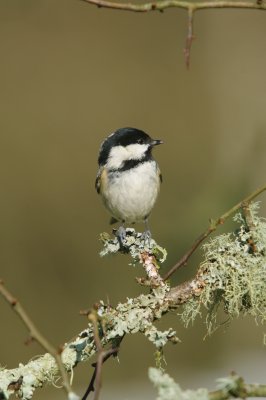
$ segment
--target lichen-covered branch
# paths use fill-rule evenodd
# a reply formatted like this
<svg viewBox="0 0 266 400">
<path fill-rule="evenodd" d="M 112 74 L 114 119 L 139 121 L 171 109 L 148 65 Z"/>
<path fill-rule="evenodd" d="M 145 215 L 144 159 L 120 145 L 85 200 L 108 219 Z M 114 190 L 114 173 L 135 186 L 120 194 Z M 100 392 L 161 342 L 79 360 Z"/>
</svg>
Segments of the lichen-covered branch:
<svg viewBox="0 0 266 400">
<path fill-rule="evenodd" d="M 235 232 L 231 233 L 227 233 L 217 236 L 208 242 L 203 246 L 204 258 L 197 272 L 197 279 L 202 280 L 204 288 L 198 297 L 191 297 L 184 306 L 181 315 L 183 322 L 187 325 L 195 319 L 197 315 L 200 315 L 202 309 L 207 310 L 207 316 L 206 320 L 208 333 L 212 333 L 217 327 L 217 310 L 220 305 L 230 320 L 237 317 L 241 314 L 245 315 L 249 314 L 254 318 L 256 322 L 265 322 L 266 316 L 266 220 L 258 216 L 258 203 L 252 203 L 249 207 L 249 216 L 252 229 L 248 228 L 246 224 L 246 217 L 240 212 L 235 215 L 234 219 L 238 226 Z"/>
<path fill-rule="evenodd" d="M 223 224 L 227 219 L 240 209 L 244 207 L 244 210 L 248 210 L 249 203 L 266 190 L 266 186 L 263 186 L 252 193 L 244 199 L 239 202 L 227 211 L 217 219 L 211 219 L 209 226 L 195 241 L 189 249 L 173 267 L 168 271 L 164 277 L 164 281 L 168 279 L 180 268 L 186 264 L 188 260 L 195 251 L 208 236 L 216 230 L 218 226 Z"/>
<path fill-rule="evenodd" d="M 56 350 L 52 344 L 46 339 L 35 325 L 22 305 L 18 301 L 3 284 L 3 281 L 0 280 L 0 293 L 4 298 L 11 306 L 15 312 L 20 318 L 23 322 L 26 327 L 29 331 L 30 339 L 37 341 L 41 345 L 44 350 L 49 352 L 54 358 L 56 363 L 57 363 L 58 369 L 62 379 L 62 383 L 67 393 L 68 397 L 72 400 L 78 400 L 79 398 L 73 392 L 65 369 L 61 357 L 60 350 Z M 19 386 L 22 387 L 23 385 L 23 377 Z"/>
<path fill-rule="evenodd" d="M 218 388 L 214 391 L 209 391 L 205 388 L 201 388 L 196 390 L 182 390 L 179 384 L 174 381 L 174 379 L 167 374 L 160 370 L 155 368 L 149 368 L 149 377 L 158 391 L 158 396 L 156 400 L 224 400 L 236 398 L 246 399 L 248 397 L 266 397 L 266 385 L 260 384 L 246 384 L 243 378 L 234 373 L 227 377 L 218 379 L 217 384 Z"/>
<path fill-rule="evenodd" d="M 178 343 L 176 332 L 171 327 L 163 332 L 157 329 L 156 322 L 169 312 L 178 309 L 178 315 L 187 326 L 197 315 L 201 315 L 201 308 L 207 310 L 207 326 L 210 334 L 216 324 L 217 306 L 222 305 L 229 318 L 237 317 L 240 313 L 252 315 L 256 320 L 266 321 L 266 220 L 258 216 L 258 204 L 245 205 L 244 212 L 236 214 L 235 221 L 238 226 L 235 232 L 221 235 L 216 237 L 205 244 L 203 260 L 194 278 L 173 288 L 161 278 L 159 264 L 165 260 L 166 252 L 152 238 L 148 244 L 143 242 L 142 235 L 129 228 L 126 229 L 126 238 L 122 247 L 116 237 L 112 238 L 106 234 L 102 235 L 103 246 L 102 255 L 119 252 L 128 253 L 131 257 L 134 265 L 139 262 L 144 268 L 146 275 L 145 282 L 149 287 L 150 292 L 120 303 L 114 308 L 107 304 L 100 302 L 91 313 L 85 314 L 94 316 L 93 321 L 89 318 L 88 326 L 72 341 L 64 345 L 61 355 L 63 366 L 68 373 L 80 362 L 88 360 L 98 351 L 100 355 L 98 359 L 101 367 L 104 356 L 111 349 L 117 349 L 124 335 L 139 333 L 145 335 L 160 352 L 167 342 Z M 24 365 L 20 364 L 18 368 L 0 370 L 0 399 L 8 399 L 12 393 L 25 400 L 31 399 L 36 388 L 41 387 L 46 383 L 55 383 L 59 375 L 58 366 L 54 357 L 48 353 Z M 257 393 L 250 385 L 250 392 Z M 224 216 L 231 214 L 231 208 Z M 194 399 L 194 397 L 184 397 L 184 399 Z M 235 205 L 232 210 L 239 210 Z M 101 378 L 98 373 L 98 383 Z M 216 399 L 222 400 L 223 396 Z"/>
<path fill-rule="evenodd" d="M 177 342 L 176 333 L 172 329 L 162 332 L 158 331 L 153 324 L 155 319 L 160 319 L 163 313 L 169 311 L 169 302 L 165 300 L 166 292 L 164 289 L 160 288 L 154 290 L 153 294 L 145 295 L 141 295 L 134 299 L 129 299 L 126 303 L 120 304 L 114 309 L 107 305 L 101 303 L 98 308 L 97 313 L 99 317 L 99 335 L 102 348 L 108 344 L 116 348 L 116 343 L 126 334 L 142 333 L 150 340 L 154 343 L 156 347 L 160 348 L 168 341 Z M 0 370 L 0 399 L 8 399 L 12 393 L 16 393 L 22 399 L 31 399 L 36 388 L 41 387 L 46 383 L 54 383 L 58 377 L 58 366 L 54 358 L 50 354 L 46 354 L 24 365 L 22 364 L 17 368 L 9 370 L 5 369 Z M 97 352 L 95 341 L 94 331 L 92 323 L 89 323 L 88 328 L 83 331 L 71 342 L 65 345 L 61 355 L 63 364 L 67 371 L 71 371 L 80 362 L 90 359 Z"/>
<path fill-rule="evenodd" d="M 188 283 L 187 291 L 184 284 L 180 286 L 180 292 L 175 287 L 175 295 L 170 295 L 171 291 L 167 285 L 154 288 L 150 294 L 143 294 L 133 299 L 129 299 L 124 303 L 119 303 L 115 309 L 103 303 L 99 304 L 97 310 L 99 334 L 99 339 L 102 347 L 109 346 L 116 348 L 122 337 L 126 334 L 130 334 L 143 333 L 159 350 L 168 342 L 177 343 L 178 339 L 175 332 L 172 328 L 162 332 L 157 329 L 154 323 L 158 320 L 173 307 L 186 301 L 189 292 L 192 297 L 196 292 L 196 285 L 194 293 L 194 283 L 192 286 Z M 24 365 L 20 363 L 19 367 L 11 370 L 5 369 L 0 370 L 0 399 L 8 399 L 12 393 L 16 393 L 21 399 L 31 399 L 35 389 L 41 387 L 45 384 L 51 384 L 57 381 L 58 375 L 58 366 L 54 358 L 49 354 L 44 355 Z M 93 323 L 89 322 L 88 327 L 78 335 L 73 341 L 66 344 L 65 345 L 61 354 L 63 365 L 67 371 L 72 371 L 75 366 L 80 362 L 86 361 L 92 357 L 97 351 L 97 347 L 95 341 L 95 333 Z"/>
</svg>

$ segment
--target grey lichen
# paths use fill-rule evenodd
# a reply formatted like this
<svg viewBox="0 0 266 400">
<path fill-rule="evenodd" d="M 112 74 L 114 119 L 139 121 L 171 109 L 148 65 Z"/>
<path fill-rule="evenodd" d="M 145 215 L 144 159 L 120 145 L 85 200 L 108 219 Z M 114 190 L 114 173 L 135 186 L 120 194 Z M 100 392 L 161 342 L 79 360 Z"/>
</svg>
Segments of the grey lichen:
<svg viewBox="0 0 266 400">
<path fill-rule="evenodd" d="M 100 239 L 103 244 L 103 248 L 100 252 L 100 256 L 105 256 L 110 254 L 114 254 L 120 252 L 128 254 L 132 257 L 133 261 L 131 264 L 134 265 L 140 261 L 140 254 L 144 252 L 151 253 L 155 256 L 158 262 L 163 263 L 166 259 L 167 255 L 167 251 L 156 243 L 156 241 L 152 238 L 148 239 L 143 237 L 143 234 L 136 231 L 132 228 L 126 228 L 126 236 L 122 247 L 120 242 L 116 236 L 111 237 L 108 233 L 105 232 L 101 234 Z"/>
<path fill-rule="evenodd" d="M 227 377 L 217 379 L 217 391 L 209 392 L 207 388 L 201 388 L 194 390 L 182 390 L 179 384 L 174 381 L 174 379 L 167 374 L 162 369 L 156 368 L 149 368 L 149 377 L 158 391 L 158 395 L 156 400 L 206 400 L 219 399 L 240 398 L 244 398 L 248 397 L 247 390 L 243 378 L 234 373 Z M 254 395 L 254 390 L 256 390 L 256 386 L 255 384 L 251 391 Z M 260 398 L 261 393 L 256 396 Z"/>
<path fill-rule="evenodd" d="M 224 390 L 227 392 L 229 392 L 236 391 L 239 384 L 239 378 L 236 374 L 232 373 L 230 376 L 219 378 L 216 380 L 217 384 L 217 389 L 220 390 Z"/>
<path fill-rule="evenodd" d="M 18 368 L 10 370 L 5 369 L 0 372 L 0 393 L 3 399 L 8 399 L 11 394 L 15 392 L 19 398 L 26 400 L 31 399 L 36 388 L 41 387 L 47 382 L 50 381 L 54 382 L 58 376 L 58 371 L 56 363 L 53 357 L 49 354 L 45 354 L 45 355 L 35 360 L 31 361 L 26 365 L 20 364 Z"/>
<path fill-rule="evenodd" d="M 183 391 L 179 385 L 179 384 L 175 382 L 173 378 L 172 378 L 161 370 L 156 368 L 149 368 L 149 377 L 152 382 L 156 388 L 158 392 L 158 396 L 157 396 L 156 400 L 208 400 L 208 389 L 188 390 Z"/>
<path fill-rule="evenodd" d="M 58 384 L 59 373 L 57 364 L 54 358 L 49 354 L 47 353 L 33 360 L 32 360 L 25 365 L 20 363 L 17 369 L 0 369 L 0 399 L 8 399 L 14 392 L 20 398 L 24 400 L 28 400 L 32 398 L 35 390 L 47 383 L 52 384 Z M 75 366 L 79 361 L 87 359 L 93 355 L 95 351 L 95 347 L 93 344 L 93 333 L 91 327 L 87 330 L 82 332 L 73 342 L 66 344 L 62 353 L 62 361 L 67 371 L 72 371 Z M 91 348 L 88 352 L 88 342 L 91 341 Z M 74 399 L 74 393 L 71 393 L 71 398 Z"/>
<path fill-rule="evenodd" d="M 102 346 L 109 344 L 116 348 L 116 343 L 126 334 L 131 334 L 140 333 L 144 335 L 154 344 L 157 349 L 160 349 L 168 342 L 176 343 L 178 340 L 174 331 L 171 329 L 162 332 L 156 328 L 154 324 L 163 314 L 169 310 L 169 303 L 165 300 L 169 289 L 167 285 L 150 290 L 152 292 L 146 295 L 142 294 L 134 299 L 129 299 L 124 303 L 119 303 L 116 308 L 112 308 L 110 305 L 100 302 L 94 311 L 97 315 L 99 334 Z M 9 399 L 10 395 L 16 393 L 17 397 L 26 400 L 31 399 L 36 388 L 41 387 L 46 383 L 52 384 L 57 382 L 59 376 L 57 363 L 50 354 L 46 354 L 31 361 L 27 365 L 20 364 L 18 368 L 10 370 L 3 368 L 0 371 L 0 399 Z M 87 329 L 83 330 L 73 341 L 65 344 L 62 354 L 62 361 L 67 371 L 71 372 L 78 362 L 85 361 L 92 357 L 97 351 L 94 338 L 94 328 L 91 322 L 89 322 Z"/>
<path fill-rule="evenodd" d="M 167 342 L 171 341 L 174 343 L 178 343 L 176 342 L 181 341 L 176 337 L 176 333 L 171 327 L 167 330 L 163 331 L 158 330 L 153 324 L 150 324 L 150 326 L 146 328 L 145 332 L 144 332 L 146 337 L 155 345 L 157 349 L 161 349 L 165 346 Z"/>
<path fill-rule="evenodd" d="M 114 308 L 101 302 L 94 308 L 99 337 L 102 346 L 109 345 L 116 347 L 125 334 L 142 333 L 156 346 L 157 354 L 161 355 L 163 346 L 169 341 L 175 343 L 179 340 L 171 328 L 160 332 L 154 323 L 175 306 L 173 299 L 177 306 L 183 303 L 181 317 L 186 325 L 202 313 L 202 309 L 207 310 L 207 319 L 208 331 L 211 332 L 217 325 L 216 319 L 218 306 L 222 306 L 229 319 L 241 314 L 251 314 L 257 322 L 266 320 L 266 221 L 257 214 L 258 206 L 254 204 L 247 210 L 248 218 L 239 213 L 234 218 L 239 226 L 234 233 L 224 234 L 216 237 L 203 246 L 204 259 L 195 278 L 188 282 L 171 289 L 158 274 L 154 285 L 150 285 L 150 293 L 141 295 L 118 305 Z M 55 383 L 58 379 L 58 367 L 52 355 L 46 354 L 14 369 L 0 368 L 0 399 L 8 399 L 14 393 L 20 398 L 26 400 L 31 399 L 36 388 L 41 387 L 46 383 Z M 157 263 L 165 261 L 166 253 L 152 238 L 147 245 L 140 233 L 131 228 L 127 228 L 126 240 L 122 248 L 117 238 L 112 238 L 104 233 L 101 238 L 104 245 L 101 255 L 121 252 L 130 254 L 135 265 L 138 261 L 143 264 L 148 278 L 152 278 L 158 268 Z M 79 362 L 88 360 L 96 353 L 95 334 L 95 325 L 89 322 L 87 329 L 83 330 L 73 341 L 65 344 L 62 354 L 62 362 L 69 373 Z M 159 391 L 158 400 L 207 400 L 206 388 L 195 391 L 184 391 L 166 374 L 160 370 L 150 369 L 150 377 Z M 68 398 L 75 399 L 74 393 Z M 232 384 L 228 380 L 223 384 Z"/>
<path fill-rule="evenodd" d="M 176 336 L 176 332 L 170 328 L 169 330 L 162 332 L 155 327 L 154 320 L 161 318 L 162 314 L 168 311 L 168 304 L 165 300 L 165 296 L 169 288 L 165 287 L 166 288 L 158 288 L 148 295 L 140 295 L 139 297 L 132 299 L 128 299 L 126 303 L 120 304 L 114 310 L 110 310 L 104 314 L 105 336 L 107 340 L 113 339 L 119 336 L 120 337 L 125 334 L 141 332 L 158 348 L 162 348 L 168 341 L 175 343 L 179 340 Z"/>
<path fill-rule="evenodd" d="M 266 223 L 265 219 L 258 216 L 258 203 L 250 205 L 249 209 L 252 226 L 247 226 L 245 218 L 242 213 L 237 213 L 233 219 L 239 226 L 237 230 L 233 233 L 222 234 L 210 240 L 203 246 L 204 258 L 197 275 L 204 283 L 204 289 L 199 297 L 194 297 L 184 305 L 181 316 L 186 326 L 195 319 L 197 315 L 201 315 L 202 307 L 207 310 L 207 325 L 209 334 L 217 327 L 217 311 L 220 305 L 230 319 L 237 317 L 242 313 L 252 315 L 256 321 L 263 322 L 266 318 Z"/>
</svg>

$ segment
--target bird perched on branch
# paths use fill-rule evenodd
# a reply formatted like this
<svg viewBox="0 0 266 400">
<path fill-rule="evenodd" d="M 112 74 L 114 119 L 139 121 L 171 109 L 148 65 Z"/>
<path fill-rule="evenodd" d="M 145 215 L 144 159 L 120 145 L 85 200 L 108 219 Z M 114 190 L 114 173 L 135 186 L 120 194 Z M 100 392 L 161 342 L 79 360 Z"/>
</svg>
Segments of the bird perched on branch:
<svg viewBox="0 0 266 400">
<path fill-rule="evenodd" d="M 162 178 L 158 164 L 152 157 L 152 147 L 164 143 L 160 140 L 154 140 L 149 135 L 142 131 L 134 128 L 121 128 L 116 131 L 106 138 L 100 147 L 98 160 L 99 168 L 95 185 L 97 191 L 101 196 L 105 206 L 112 216 L 111 223 L 120 222 L 122 223 L 116 234 L 122 244 L 126 234 L 125 225 L 137 222 L 144 222 L 146 229 L 143 235 L 144 239 L 152 237 L 148 225 L 148 218 L 157 198 L 159 191 Z"/>
</svg>

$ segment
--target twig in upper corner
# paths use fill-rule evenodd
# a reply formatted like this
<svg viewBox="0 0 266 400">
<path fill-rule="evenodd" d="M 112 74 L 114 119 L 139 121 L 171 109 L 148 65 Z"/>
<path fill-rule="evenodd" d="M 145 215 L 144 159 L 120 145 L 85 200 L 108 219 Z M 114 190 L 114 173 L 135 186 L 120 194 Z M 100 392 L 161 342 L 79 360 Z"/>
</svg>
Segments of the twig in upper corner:
<svg viewBox="0 0 266 400">
<path fill-rule="evenodd" d="M 185 61 L 187 69 L 189 69 L 190 63 L 190 59 L 191 49 L 192 43 L 195 38 L 194 34 L 193 33 L 193 15 L 194 9 L 193 7 L 189 7 L 188 10 L 188 26 L 187 31 L 186 44 L 184 50 Z"/>
<path fill-rule="evenodd" d="M 162 11 L 168 8 L 178 8 L 190 10 L 192 2 L 188 0 L 160 0 L 143 3 L 142 4 L 126 2 L 120 2 L 109 0 L 81 0 L 84 2 L 92 4 L 100 7 L 120 10 L 136 12 Z M 255 2 L 252 0 L 208 0 L 206 1 L 201 1 L 193 2 L 193 6 L 194 10 L 204 9 L 225 8 L 238 8 L 251 9 L 266 10 L 266 5 L 262 0 L 258 0 Z"/>
<path fill-rule="evenodd" d="M 188 10 L 188 30 L 184 52 L 186 65 L 188 70 L 190 63 L 190 56 L 192 43 L 194 39 L 193 30 L 193 15 L 194 11 L 204 9 L 227 8 L 249 9 L 266 10 L 266 3 L 262 0 L 239 0 L 212 0 L 191 2 L 190 0 L 160 0 L 139 4 L 106 0 L 81 0 L 87 3 L 93 4 L 99 7 L 120 10 L 136 12 L 163 11 L 168 8 L 174 7 Z"/>
</svg>

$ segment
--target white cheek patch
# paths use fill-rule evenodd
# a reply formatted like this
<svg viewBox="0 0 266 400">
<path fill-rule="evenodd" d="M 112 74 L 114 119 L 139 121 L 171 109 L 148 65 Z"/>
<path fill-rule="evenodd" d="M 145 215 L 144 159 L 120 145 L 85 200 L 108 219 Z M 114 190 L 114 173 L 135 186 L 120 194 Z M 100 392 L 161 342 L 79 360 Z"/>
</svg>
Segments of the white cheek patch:
<svg viewBox="0 0 266 400">
<path fill-rule="evenodd" d="M 144 157 L 145 153 L 148 149 L 148 144 L 142 144 L 134 143 L 136 144 L 131 144 L 125 147 L 128 153 L 128 159 L 140 159 Z"/>
<path fill-rule="evenodd" d="M 124 162 L 128 160 L 139 160 L 144 157 L 145 153 L 148 149 L 148 144 L 139 144 L 135 143 L 137 144 L 131 144 L 127 146 L 116 146 L 111 149 L 108 159 L 107 163 L 107 167 L 113 169 L 117 169 L 122 167 Z"/>
<path fill-rule="evenodd" d="M 117 169 L 121 167 L 122 166 L 125 159 L 127 159 L 127 152 L 124 146 L 116 146 L 112 148 L 109 154 L 107 162 L 107 168 L 113 169 Z"/>
</svg>

